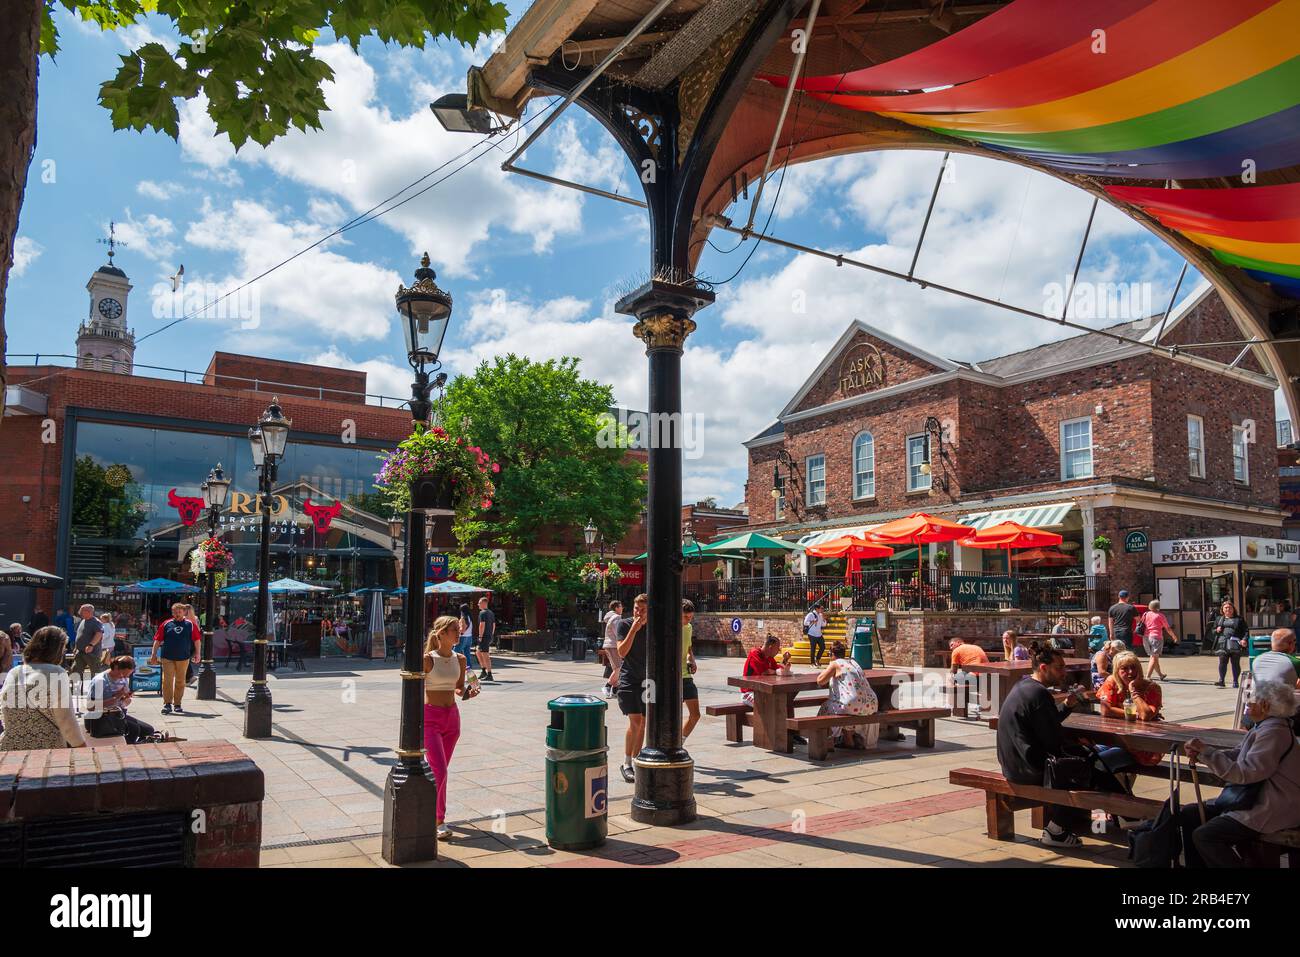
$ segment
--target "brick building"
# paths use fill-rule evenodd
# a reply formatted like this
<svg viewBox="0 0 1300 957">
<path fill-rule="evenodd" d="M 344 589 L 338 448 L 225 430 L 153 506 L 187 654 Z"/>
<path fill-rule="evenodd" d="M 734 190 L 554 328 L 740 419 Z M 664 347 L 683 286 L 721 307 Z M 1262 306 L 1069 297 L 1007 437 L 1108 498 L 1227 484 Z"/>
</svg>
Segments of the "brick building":
<svg viewBox="0 0 1300 957">
<path fill-rule="evenodd" d="M 1151 552 L 1144 542 L 1222 535 L 1282 537 L 1277 455 L 1274 450 L 1274 382 L 1249 355 L 1228 374 L 1196 364 L 1196 355 L 1231 363 L 1239 349 L 1197 350 L 1174 361 L 1105 333 L 1152 342 L 1160 331 L 1159 317 L 1118 325 L 973 364 L 951 361 L 862 323 L 854 322 L 768 428 L 745 444 L 750 456 L 746 495 L 751 527 L 809 544 L 920 510 L 983 527 L 1006 519 L 1053 529 L 1065 537 L 1062 546 L 1016 562 L 1016 571 L 1050 575 L 1106 575 L 1112 589 L 1128 587 L 1141 596 L 1154 593 Z M 1240 335 L 1220 299 L 1207 286 L 1184 301 L 1163 326 L 1162 344 L 1234 340 Z M 1003 552 L 954 547 L 948 559 L 954 571 L 1006 572 Z M 1093 546 L 1101 536 L 1111 542 L 1108 552 Z M 932 566 L 941 547 L 925 546 Z M 1188 591 L 1187 605 L 1201 602 Z"/>
<path fill-rule="evenodd" d="M 0 586 L 0 622 L 29 621 L 34 602 L 49 611 L 86 602 L 143 611 L 145 598 L 117 593 L 118 586 L 155 577 L 192 581 L 184 559 L 206 532 L 206 518 L 185 526 L 176 502 L 197 496 L 210 468 L 220 463 L 233 484 L 220 530 L 235 556 L 232 581 L 255 580 L 261 511 L 246 433 L 276 395 L 293 425 L 272 501 L 272 578 L 286 576 L 330 585 L 335 593 L 373 585 L 395 588 L 397 566 L 388 527 L 389 512 L 372 486 L 380 455 L 410 433 L 410 418 L 400 399 L 367 395 L 366 372 L 216 352 L 202 374 L 139 365 L 130 352 L 107 352 L 135 342 L 127 326 L 130 285 L 122 271 L 109 264 L 96 271 L 89 284 L 92 318 L 80 326 L 75 356 L 11 357 L 4 432 L 5 468 L 0 471 L 0 554 L 63 577 L 66 587 L 55 592 Z M 645 549 L 645 530 L 639 523 L 606 554 L 627 567 L 631 579 L 642 569 L 631 559 Z M 550 529 L 538 550 L 578 555 L 584 548 L 582 529 Z M 302 507 L 309 500 L 343 505 L 326 532 L 318 532 Z M 434 522 L 433 552 L 456 548 L 447 521 Z M 518 617 L 507 599 L 504 620 Z"/>
</svg>

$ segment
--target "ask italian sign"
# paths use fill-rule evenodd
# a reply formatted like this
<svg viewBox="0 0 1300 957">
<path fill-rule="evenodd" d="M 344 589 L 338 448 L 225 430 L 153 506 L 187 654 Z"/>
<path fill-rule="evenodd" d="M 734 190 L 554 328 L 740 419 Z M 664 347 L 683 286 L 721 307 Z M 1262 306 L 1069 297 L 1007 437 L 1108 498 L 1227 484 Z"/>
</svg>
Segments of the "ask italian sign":
<svg viewBox="0 0 1300 957">
<path fill-rule="evenodd" d="M 985 602 L 993 602 L 1006 603 L 1014 605 L 1018 603 L 1018 581 L 1014 578 L 1002 576 L 954 576 L 950 579 L 951 587 L 951 601 L 965 604 Z"/>
</svg>

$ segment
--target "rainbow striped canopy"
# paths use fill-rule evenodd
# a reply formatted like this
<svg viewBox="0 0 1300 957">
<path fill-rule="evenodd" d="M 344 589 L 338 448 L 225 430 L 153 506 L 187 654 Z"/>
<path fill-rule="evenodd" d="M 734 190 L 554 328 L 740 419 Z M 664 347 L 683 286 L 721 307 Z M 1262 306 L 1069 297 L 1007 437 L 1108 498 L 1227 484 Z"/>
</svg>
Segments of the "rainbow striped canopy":
<svg viewBox="0 0 1300 957">
<path fill-rule="evenodd" d="M 1106 189 L 1114 198 L 1141 208 L 1167 227 L 1181 233 L 1190 240 L 1210 250 L 1216 259 L 1228 265 L 1240 267 L 1254 278 L 1270 283 L 1282 295 L 1300 299 L 1300 182 L 1238 189 L 1172 189 L 1113 186 Z"/>
<path fill-rule="evenodd" d="M 813 96 L 850 109 L 873 112 L 1070 173 L 1123 179 L 1176 180 L 1236 177 L 1300 164 L 1300 0 L 1018 0 L 964 29 L 911 54 L 875 66 L 838 75 L 804 78 L 799 87 Z M 1110 188 L 1113 198 L 1139 206 L 1228 264 L 1272 285 L 1282 295 L 1300 299 L 1300 184 L 1222 189 Z M 773 83 L 785 86 L 789 78 L 768 76 Z"/>
</svg>

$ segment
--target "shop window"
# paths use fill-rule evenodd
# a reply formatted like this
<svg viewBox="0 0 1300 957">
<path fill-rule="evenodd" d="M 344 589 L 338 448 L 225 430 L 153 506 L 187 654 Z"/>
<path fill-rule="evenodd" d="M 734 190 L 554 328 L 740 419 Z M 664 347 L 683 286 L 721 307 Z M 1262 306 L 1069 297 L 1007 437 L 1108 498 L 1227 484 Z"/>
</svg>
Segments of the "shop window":
<svg viewBox="0 0 1300 957">
<path fill-rule="evenodd" d="M 1248 446 L 1246 440 L 1246 429 L 1241 426 L 1233 426 L 1232 438 L 1233 474 L 1234 481 L 1243 484 L 1249 484 Z"/>
<path fill-rule="evenodd" d="M 854 478 L 854 498 L 859 499 L 875 497 L 874 474 L 874 438 L 871 432 L 863 432 L 855 437 L 853 444 Z"/>
<path fill-rule="evenodd" d="M 1093 476 L 1093 456 L 1090 417 L 1064 421 L 1060 424 L 1061 455 L 1061 472 L 1062 480 L 1086 478 Z"/>
<path fill-rule="evenodd" d="M 928 464 L 928 443 L 926 434 L 920 434 L 907 437 L 906 442 L 907 477 L 907 492 L 928 490 L 931 486 L 931 477 L 928 471 L 923 471 L 922 466 Z"/>
<path fill-rule="evenodd" d="M 1195 478 L 1205 478 L 1204 439 L 1204 426 L 1203 419 L 1196 415 L 1188 415 L 1187 422 L 1189 475 Z"/>
<path fill-rule="evenodd" d="M 825 473 L 825 454 L 810 456 L 806 459 L 806 469 L 807 505 L 811 507 L 826 504 Z"/>
</svg>

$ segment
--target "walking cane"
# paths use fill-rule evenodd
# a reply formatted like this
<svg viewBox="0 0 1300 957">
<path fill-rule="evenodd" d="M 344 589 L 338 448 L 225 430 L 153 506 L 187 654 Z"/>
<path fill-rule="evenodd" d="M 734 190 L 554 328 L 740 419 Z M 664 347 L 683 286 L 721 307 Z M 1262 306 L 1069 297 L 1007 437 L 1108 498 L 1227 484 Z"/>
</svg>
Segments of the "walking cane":
<svg viewBox="0 0 1300 957">
<path fill-rule="evenodd" d="M 1207 821 L 1205 806 L 1202 796 L 1196 764 L 1195 760 L 1189 758 L 1189 763 L 1201 824 L 1204 825 Z"/>
</svg>

